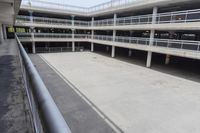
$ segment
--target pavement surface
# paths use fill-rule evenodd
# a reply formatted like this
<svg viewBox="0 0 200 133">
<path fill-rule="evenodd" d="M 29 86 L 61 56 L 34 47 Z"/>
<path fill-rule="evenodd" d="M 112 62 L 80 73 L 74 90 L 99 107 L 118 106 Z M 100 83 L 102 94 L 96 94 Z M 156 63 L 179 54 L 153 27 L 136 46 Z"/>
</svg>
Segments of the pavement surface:
<svg viewBox="0 0 200 133">
<path fill-rule="evenodd" d="M 97 113 L 93 107 L 92 108 L 91 103 L 87 102 L 82 95 L 78 94 L 76 90 L 74 90 L 72 84 L 68 83 L 62 78 L 47 64 L 37 55 L 35 54 L 31 54 L 29 55 L 32 61 L 39 73 L 46 86 L 65 119 L 70 128 L 72 132 L 73 133 L 114 133 L 119 131 L 117 130 L 110 125 L 106 120 L 108 120 L 100 115 L 102 114 Z"/>
<path fill-rule="evenodd" d="M 74 85 L 76 89 L 80 92 L 82 97 L 86 97 L 92 103 L 90 106 L 100 111 L 103 115 L 108 117 L 108 121 L 126 133 L 200 133 L 200 127 L 199 125 L 200 121 L 200 83 L 183 78 L 150 69 L 97 54 L 88 52 L 64 53 L 42 54 L 40 55 L 56 72 L 62 76 L 64 80 L 68 81 Z M 56 92 L 61 92 L 56 97 L 62 100 L 63 104 L 58 104 L 62 108 L 67 107 L 66 103 L 69 99 L 68 95 L 63 93 L 64 89 L 56 89 L 63 87 L 58 87 L 52 91 L 51 89 L 52 95 Z M 56 79 L 49 79 L 48 72 L 46 73 L 48 82 L 52 82 L 56 83 Z M 45 71 L 45 68 L 41 70 Z"/>
<path fill-rule="evenodd" d="M 22 76 L 19 63 L 19 59 L 17 55 L 17 46 L 15 40 L 8 40 L 0 44 L 0 133 L 31 133 L 30 120 L 27 113 L 27 109 L 25 107 L 24 93 L 24 89 L 22 83 Z"/>
</svg>

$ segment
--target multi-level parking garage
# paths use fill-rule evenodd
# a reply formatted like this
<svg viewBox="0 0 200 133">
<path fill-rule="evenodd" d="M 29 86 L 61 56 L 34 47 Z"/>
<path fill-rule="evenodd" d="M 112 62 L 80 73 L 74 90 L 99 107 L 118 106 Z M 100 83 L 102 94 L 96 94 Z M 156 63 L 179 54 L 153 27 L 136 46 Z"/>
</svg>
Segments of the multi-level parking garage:
<svg viewBox="0 0 200 133">
<path fill-rule="evenodd" d="M 25 130 L 40 133 L 46 132 L 51 133 L 135 133 L 196 133 L 200 132 L 200 89 L 199 67 L 200 51 L 200 2 L 196 0 L 115 0 L 91 7 L 87 8 L 73 6 L 40 0 L 23 0 L 18 15 L 15 14 L 12 19 L 15 23 L 13 29 L 9 23 L 0 21 L 3 25 L 1 29 L 0 36 L 4 38 L 0 47 L 0 54 L 4 56 L 6 52 L 14 58 L 7 56 L 2 60 L 2 56 L 0 56 L 0 65 L 6 70 L 3 74 L 0 87 L 0 101 L 8 111 L 2 110 L 0 104 L 0 123 L 5 123 L 0 125 L 4 132 L 10 129 L 14 132 L 22 132 L 22 126 Z M 22 106 L 19 114 L 26 114 L 13 122 L 10 121 L 10 114 L 15 117 L 12 112 L 18 112 L 18 106 L 11 106 L 15 103 L 19 105 L 16 99 L 26 103 L 21 105 L 26 109 L 25 113 L 22 112 Z M 22 90 L 25 92 L 16 98 L 15 90 Z M 25 122 L 18 119 L 28 117 Z M 13 91 L 12 95 L 7 91 L 8 89 Z M 6 39 L 16 37 L 12 40 Z M 19 97 L 24 98 L 22 101 Z M 15 131 L 13 127 L 18 129 Z"/>
<path fill-rule="evenodd" d="M 37 52 L 38 46 L 42 47 L 37 43 L 46 42 L 68 42 L 68 51 L 70 46 L 73 52 L 76 50 L 76 44 L 79 48 L 86 47 L 86 48 L 91 47 L 92 52 L 94 49 L 94 44 L 102 45 L 108 45 L 111 49 L 111 56 L 115 58 L 115 48 L 118 47 L 129 49 L 128 55 L 132 55 L 132 49 L 134 49 L 148 52 L 146 66 L 150 67 L 151 63 L 152 53 L 157 53 L 166 54 L 166 63 L 168 63 L 171 55 L 195 59 L 199 59 L 200 43 L 199 44 L 200 38 L 199 28 L 200 20 L 200 10 L 198 5 L 198 1 L 187 0 L 181 1 L 177 0 L 173 1 L 166 0 L 162 1 L 150 1 L 140 0 L 136 1 L 115 1 L 112 3 L 107 3 L 100 5 L 95 8 L 82 8 L 59 5 L 52 5 L 54 4 L 40 1 L 32 1 L 32 4 L 25 0 L 15 24 L 18 27 L 24 27 L 28 32 L 18 34 L 22 42 L 32 42 L 32 48 L 29 46 L 33 53 Z M 45 8 L 47 6 L 48 6 L 55 10 L 51 11 L 49 9 Z M 42 48 L 38 48 L 39 52 Z"/>
</svg>

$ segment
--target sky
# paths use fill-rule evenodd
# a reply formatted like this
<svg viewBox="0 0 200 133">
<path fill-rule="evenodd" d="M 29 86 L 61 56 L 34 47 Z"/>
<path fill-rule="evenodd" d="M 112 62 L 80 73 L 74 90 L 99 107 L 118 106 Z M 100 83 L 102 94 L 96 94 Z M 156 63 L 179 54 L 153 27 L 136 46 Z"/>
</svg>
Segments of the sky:
<svg viewBox="0 0 200 133">
<path fill-rule="evenodd" d="M 93 6 L 106 2 L 111 1 L 109 0 L 42 0 L 44 1 L 55 2 L 64 3 L 70 5 L 78 6 L 83 7 L 89 7 Z"/>
</svg>

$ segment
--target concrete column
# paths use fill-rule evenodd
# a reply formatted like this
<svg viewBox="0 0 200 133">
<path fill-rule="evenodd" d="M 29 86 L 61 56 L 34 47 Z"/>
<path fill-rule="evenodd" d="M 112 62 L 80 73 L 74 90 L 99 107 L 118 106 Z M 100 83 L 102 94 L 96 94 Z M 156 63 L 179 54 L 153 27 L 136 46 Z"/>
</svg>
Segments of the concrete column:
<svg viewBox="0 0 200 133">
<path fill-rule="evenodd" d="M 75 48 L 74 35 L 74 31 L 76 30 L 72 29 L 72 41 L 73 39 L 72 44 L 72 52 L 75 52 Z"/>
<path fill-rule="evenodd" d="M 146 67 L 151 67 L 152 53 L 151 51 L 148 51 L 147 58 Z M 152 20 L 152 24 L 155 24 L 156 23 L 156 19 L 158 8 L 156 7 L 153 8 Z M 150 35 L 149 46 L 152 46 L 154 41 L 154 37 L 155 31 L 156 30 L 152 29 Z"/>
<path fill-rule="evenodd" d="M 35 46 L 34 37 L 35 27 L 29 27 L 31 28 L 31 32 L 32 46 L 32 53 L 35 54 L 36 53 Z M 32 11 L 29 11 L 30 18 L 30 22 L 33 23 L 33 15 L 32 17 L 33 13 Z"/>
<path fill-rule="evenodd" d="M 92 41 L 91 43 L 91 52 L 95 51 L 94 50 L 94 45 Z M 94 30 L 91 31 L 92 35 L 91 33 L 91 39 L 94 39 Z M 92 17 L 92 28 L 94 25 L 94 17 Z"/>
<path fill-rule="evenodd" d="M 111 56 L 113 59 L 115 56 L 115 46 L 112 46 L 112 50 L 111 53 L 112 51 Z M 113 42 L 115 42 L 116 32 L 116 30 L 113 30 Z M 114 19 L 113 17 L 114 21 L 114 26 L 116 26 L 116 24 L 117 14 L 114 14 Z"/>
<path fill-rule="evenodd" d="M 36 53 L 35 42 L 33 40 L 32 45 L 32 53 L 35 54 Z"/>
<path fill-rule="evenodd" d="M 75 52 L 75 42 L 73 40 L 72 45 L 72 52 Z"/>
<path fill-rule="evenodd" d="M 114 58 L 115 56 L 115 46 L 112 46 L 112 52 L 111 57 Z"/>
<path fill-rule="evenodd" d="M 128 55 L 129 57 L 132 56 L 132 50 L 130 48 L 129 51 Z"/>
<path fill-rule="evenodd" d="M 114 19 L 113 17 L 114 21 L 114 26 L 116 26 L 117 18 L 117 14 L 114 14 Z"/>
<path fill-rule="evenodd" d="M 115 46 L 112 46 L 112 52 L 111 57 L 113 57 L 114 59 L 115 55 Z M 115 42 L 116 32 L 116 30 L 113 30 L 113 42 Z"/>
<path fill-rule="evenodd" d="M 34 33 L 35 31 L 34 27 L 31 27 L 31 33 L 32 45 L 32 53 L 35 54 L 36 53 L 35 48 Z"/>
<path fill-rule="evenodd" d="M 170 62 L 170 55 L 166 55 L 165 63 L 167 66 Z"/>
<path fill-rule="evenodd" d="M 0 44 L 3 42 L 4 38 L 3 37 L 3 33 L 2 24 L 0 24 Z"/>
<path fill-rule="evenodd" d="M 149 67 L 147 68 L 151 67 L 151 62 L 152 56 L 152 52 L 148 52 L 147 54 L 147 58 L 146 67 Z"/>
<path fill-rule="evenodd" d="M 94 44 L 95 43 L 91 42 L 91 52 L 94 52 Z"/>
<path fill-rule="evenodd" d="M 7 37 L 7 34 L 6 25 L 4 23 L 3 28 L 4 38 L 6 41 Z"/>
<path fill-rule="evenodd" d="M 72 26 L 74 26 L 74 17 L 76 16 L 72 15 L 71 18 L 72 16 Z"/>
<path fill-rule="evenodd" d="M 33 22 L 33 11 L 29 11 L 30 21 L 32 24 Z"/>
<path fill-rule="evenodd" d="M 73 39 L 72 44 L 72 52 L 75 52 L 75 46 L 74 37 L 75 29 L 71 29 L 72 31 L 72 41 Z M 72 15 L 71 18 L 72 16 L 72 27 L 74 27 L 74 17 L 76 16 Z"/>
</svg>

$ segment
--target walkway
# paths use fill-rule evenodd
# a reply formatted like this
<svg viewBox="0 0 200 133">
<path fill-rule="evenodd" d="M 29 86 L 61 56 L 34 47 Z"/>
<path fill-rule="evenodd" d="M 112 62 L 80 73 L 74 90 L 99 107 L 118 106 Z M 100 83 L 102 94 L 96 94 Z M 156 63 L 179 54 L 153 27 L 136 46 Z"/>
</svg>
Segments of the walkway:
<svg viewBox="0 0 200 133">
<path fill-rule="evenodd" d="M 17 47 L 15 40 L 10 40 L 6 41 L 2 44 L 0 44 L 0 132 L 3 133 L 24 133 L 31 132 L 30 129 L 28 119 L 25 107 L 26 107 L 24 103 L 24 91 L 21 80 L 21 74 L 18 57 L 17 54 Z"/>
</svg>

